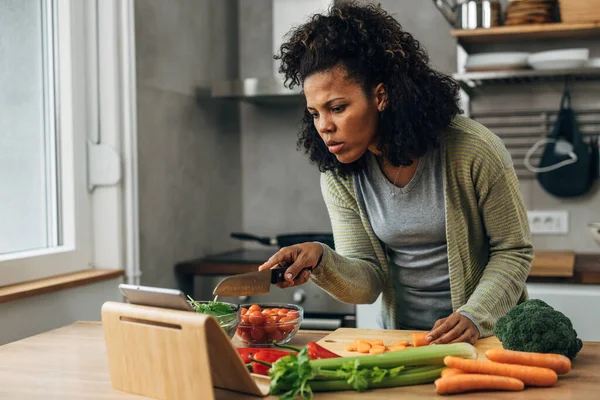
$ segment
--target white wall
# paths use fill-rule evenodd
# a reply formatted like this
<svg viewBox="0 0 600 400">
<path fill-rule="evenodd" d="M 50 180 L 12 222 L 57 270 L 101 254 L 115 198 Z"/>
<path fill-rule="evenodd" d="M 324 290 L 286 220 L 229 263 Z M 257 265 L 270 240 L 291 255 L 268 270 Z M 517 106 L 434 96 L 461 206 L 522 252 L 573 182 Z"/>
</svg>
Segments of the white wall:
<svg viewBox="0 0 600 400">
<path fill-rule="evenodd" d="M 100 320 L 100 312 L 102 304 L 106 301 L 122 301 L 118 289 L 118 285 L 123 280 L 119 278 L 59 291 L 0 304 L 0 345 L 70 324 L 79 320 Z"/>
</svg>

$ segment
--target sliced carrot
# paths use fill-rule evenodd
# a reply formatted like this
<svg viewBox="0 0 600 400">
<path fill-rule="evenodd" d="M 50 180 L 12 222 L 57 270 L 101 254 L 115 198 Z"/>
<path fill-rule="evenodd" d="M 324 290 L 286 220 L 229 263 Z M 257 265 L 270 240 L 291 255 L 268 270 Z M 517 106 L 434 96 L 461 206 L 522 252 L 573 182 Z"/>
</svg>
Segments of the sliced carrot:
<svg viewBox="0 0 600 400">
<path fill-rule="evenodd" d="M 392 352 L 397 351 L 405 350 L 406 348 L 406 346 L 388 346 L 387 349 Z"/>
<path fill-rule="evenodd" d="M 491 349 L 486 352 L 486 357 L 491 361 L 502 363 L 523 365 L 540 367 L 552 369 L 558 374 L 567 374 L 571 369 L 571 362 L 569 358 L 563 355 L 515 351 L 502 349 Z"/>
<path fill-rule="evenodd" d="M 430 344 L 426 338 L 426 337 L 428 333 L 429 332 L 422 332 L 418 333 L 412 333 L 413 345 L 416 347 L 425 346 Z"/>
<path fill-rule="evenodd" d="M 381 346 L 375 345 L 376 346 L 372 346 L 369 350 L 369 354 L 383 354 L 385 351 L 385 346 Z"/>
<path fill-rule="evenodd" d="M 373 346 L 382 346 L 384 345 L 384 341 L 382 340 L 366 340 L 367 342 Z"/>
<path fill-rule="evenodd" d="M 446 368 L 441 373 L 441 378 L 457 375 L 463 374 L 466 373 L 461 370 L 454 368 Z"/>
<path fill-rule="evenodd" d="M 557 373 L 551 369 L 538 367 L 499 363 L 491 361 L 479 360 L 470 360 L 452 356 L 446 356 L 444 359 L 444 364 L 449 367 L 459 369 L 467 373 L 484 374 L 512 377 L 521 380 L 525 385 L 532 386 L 546 387 L 553 386 L 557 381 Z"/>
<path fill-rule="evenodd" d="M 438 394 L 453 394 L 484 390 L 496 390 L 519 391 L 524 389 L 524 383 L 517 379 L 509 377 L 479 374 L 461 374 L 437 379 L 434 383 Z"/>
<path fill-rule="evenodd" d="M 357 347 L 357 351 L 360 353 L 368 353 L 371 347 L 371 346 L 368 342 L 363 340 L 359 340 Z"/>
<path fill-rule="evenodd" d="M 408 340 L 404 340 L 404 341 L 395 342 L 393 345 L 394 346 L 410 346 L 410 342 Z"/>
<path fill-rule="evenodd" d="M 345 346 L 345 350 L 348 351 L 353 352 L 357 351 L 357 346 L 354 344 L 346 344 Z"/>
</svg>

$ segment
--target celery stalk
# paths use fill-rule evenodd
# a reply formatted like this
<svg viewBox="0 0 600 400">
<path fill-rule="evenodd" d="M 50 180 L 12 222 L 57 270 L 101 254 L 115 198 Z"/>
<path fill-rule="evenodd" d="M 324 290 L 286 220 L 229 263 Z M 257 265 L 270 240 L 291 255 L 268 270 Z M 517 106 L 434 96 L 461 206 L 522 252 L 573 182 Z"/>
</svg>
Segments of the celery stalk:
<svg viewBox="0 0 600 400">
<path fill-rule="evenodd" d="M 439 378 L 444 367 L 434 366 L 436 367 L 425 367 L 415 371 L 401 374 L 397 376 L 384 378 L 381 382 L 369 382 L 368 389 L 396 387 L 425 384 L 434 382 L 438 378 Z M 344 380 L 312 380 L 308 382 L 313 392 L 338 391 L 353 390 L 353 386 Z"/>
<path fill-rule="evenodd" d="M 475 347 L 468 343 L 456 343 L 454 344 L 444 344 L 425 346 L 375 355 L 369 355 L 350 357 L 311 360 L 310 363 L 312 367 L 323 369 L 338 369 L 344 362 L 353 361 L 359 359 L 361 368 L 370 368 L 376 366 L 380 368 L 390 368 L 402 365 L 407 366 L 430 365 L 443 365 L 443 359 L 447 356 L 455 356 L 470 359 L 475 359 L 477 355 Z"/>
</svg>

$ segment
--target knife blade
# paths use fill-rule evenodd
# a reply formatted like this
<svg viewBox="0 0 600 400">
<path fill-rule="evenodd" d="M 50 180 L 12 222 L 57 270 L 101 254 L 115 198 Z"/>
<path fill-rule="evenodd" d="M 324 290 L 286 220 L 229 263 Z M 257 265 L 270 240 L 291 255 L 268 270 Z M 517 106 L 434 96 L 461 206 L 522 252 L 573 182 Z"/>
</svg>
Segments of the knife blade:
<svg viewBox="0 0 600 400">
<path fill-rule="evenodd" d="M 276 284 L 285 281 L 284 274 L 288 266 L 274 268 L 267 270 L 233 275 L 225 278 L 217 284 L 213 292 L 213 296 L 248 296 L 258 294 L 265 294 L 270 292 L 270 288 L 272 284 Z M 308 267 L 300 271 L 308 270 L 312 270 L 312 267 Z"/>
</svg>

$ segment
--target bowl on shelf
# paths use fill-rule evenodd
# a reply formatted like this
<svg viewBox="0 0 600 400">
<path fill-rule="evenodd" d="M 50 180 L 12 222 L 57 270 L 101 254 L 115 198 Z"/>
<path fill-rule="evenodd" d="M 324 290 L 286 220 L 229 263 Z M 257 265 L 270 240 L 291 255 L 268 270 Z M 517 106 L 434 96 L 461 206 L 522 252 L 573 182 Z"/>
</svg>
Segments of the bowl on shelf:
<svg viewBox="0 0 600 400">
<path fill-rule="evenodd" d="M 237 328 L 240 321 L 239 316 L 239 306 L 235 304 L 224 302 L 219 302 L 230 307 L 232 312 L 230 314 L 216 315 L 211 314 L 207 313 L 215 318 L 221 327 L 223 328 L 230 339 L 234 336 Z M 198 305 L 211 303 L 213 301 L 194 301 L 190 303 L 195 310 L 199 313 L 198 309 Z"/>
<path fill-rule="evenodd" d="M 593 223 L 588 223 L 588 227 L 591 235 L 598 245 L 600 246 L 600 222 L 591 222 Z"/>
<path fill-rule="evenodd" d="M 237 337 L 244 343 L 253 347 L 268 347 L 277 344 L 284 344 L 290 341 L 299 330 L 303 317 L 303 308 L 295 304 L 273 303 L 260 303 L 256 304 L 241 304 L 238 312 L 239 324 L 236 331 Z"/>
</svg>

